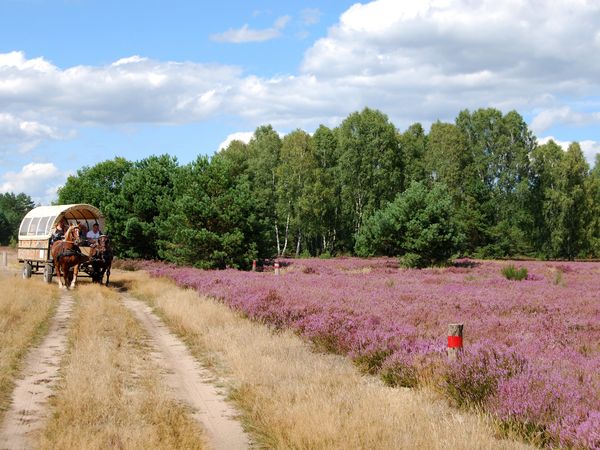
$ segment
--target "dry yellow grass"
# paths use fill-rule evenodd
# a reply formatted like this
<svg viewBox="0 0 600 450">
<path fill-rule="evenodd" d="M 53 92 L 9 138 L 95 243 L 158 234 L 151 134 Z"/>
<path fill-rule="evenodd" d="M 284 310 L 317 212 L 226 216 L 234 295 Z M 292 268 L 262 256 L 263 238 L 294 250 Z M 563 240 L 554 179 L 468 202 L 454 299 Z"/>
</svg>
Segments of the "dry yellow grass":
<svg viewBox="0 0 600 450">
<path fill-rule="evenodd" d="M 21 279 L 19 274 L 8 272 L 0 272 L 0 421 L 9 404 L 15 377 L 18 373 L 20 365 L 30 346 L 42 336 L 58 300 L 58 291 L 52 286 L 43 283 L 40 279 L 28 280 Z"/>
<path fill-rule="evenodd" d="M 98 286 L 80 285 L 75 294 L 77 302 L 69 336 L 70 348 L 61 371 L 62 375 L 56 395 L 52 402 L 52 415 L 40 439 L 38 447 L 45 449 L 96 449 L 117 448 L 146 449 L 203 448 L 202 432 L 184 407 L 171 400 L 169 393 L 162 384 L 158 370 L 150 360 L 145 342 L 146 337 L 137 322 L 121 304 L 115 292 Z"/>
<path fill-rule="evenodd" d="M 452 409 L 429 392 L 387 388 L 375 378 L 361 375 L 347 358 L 313 353 L 307 344 L 290 332 L 273 333 L 269 328 L 245 319 L 218 302 L 198 296 L 195 292 L 178 288 L 169 281 L 150 279 L 143 273 L 120 273 L 113 278 L 132 294 L 150 302 L 171 328 L 183 337 L 197 357 L 221 376 L 226 376 L 233 398 L 244 412 L 244 420 L 259 442 L 269 448 L 330 449 L 366 448 L 373 449 L 425 448 L 429 449 L 464 448 L 509 449 L 526 447 L 518 442 L 495 440 L 493 428 L 483 416 L 462 413 Z"/>
<path fill-rule="evenodd" d="M 7 269 L 2 266 L 3 262 L 3 253 L 7 253 L 7 261 L 9 270 L 20 270 L 22 267 L 21 263 L 18 262 L 17 255 L 17 249 L 6 246 L 0 246 L 0 271 Z"/>
</svg>

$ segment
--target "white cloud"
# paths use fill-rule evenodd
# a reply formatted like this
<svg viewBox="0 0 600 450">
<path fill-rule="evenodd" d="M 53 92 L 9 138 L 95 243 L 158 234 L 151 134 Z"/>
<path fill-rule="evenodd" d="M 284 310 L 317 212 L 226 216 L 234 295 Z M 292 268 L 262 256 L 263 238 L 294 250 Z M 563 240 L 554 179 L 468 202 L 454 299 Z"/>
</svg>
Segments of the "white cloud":
<svg viewBox="0 0 600 450">
<path fill-rule="evenodd" d="M 223 65 L 151 60 L 137 55 L 123 58 L 105 66 L 77 66 L 61 69 L 42 58 L 27 59 L 20 51 L 0 55 L 0 103 L 3 113 L 51 128 L 54 132 L 86 124 L 119 125 L 140 123 L 179 124 L 202 121 L 224 115 L 242 118 L 245 130 L 263 123 L 271 123 L 280 129 L 300 127 L 313 130 L 319 123 L 335 125 L 349 113 L 367 106 L 382 109 L 400 129 L 418 120 L 426 125 L 438 119 L 451 121 L 463 108 L 496 107 L 503 110 L 516 109 L 524 114 L 539 112 L 532 124 L 541 131 L 558 124 L 596 123 L 598 113 L 579 113 L 566 99 L 583 99 L 600 94 L 597 39 L 600 22 L 600 2 L 588 0 L 508 0 L 499 2 L 495 0 L 425 0 L 417 2 L 380 0 L 365 4 L 358 3 L 348 9 L 334 26 L 305 53 L 299 72 L 268 78 L 244 74 L 240 68 Z M 282 16 L 268 29 L 254 30 L 248 26 L 217 35 L 217 39 L 232 42 L 267 39 L 276 35 L 288 24 L 289 16 Z M 52 138 L 48 132 L 42 139 Z"/>
<path fill-rule="evenodd" d="M 217 151 L 228 147 L 231 142 L 235 140 L 240 141 L 247 144 L 252 138 L 254 133 L 251 130 L 246 132 L 236 132 L 228 135 L 224 141 L 220 143 L 218 147 L 217 146 Z"/>
<path fill-rule="evenodd" d="M 592 140 L 581 140 L 583 141 L 578 141 L 580 145 L 582 151 L 590 167 L 593 167 L 595 163 L 596 154 L 600 154 L 600 142 Z M 566 151 L 572 142 L 566 141 L 558 140 L 552 136 L 546 136 L 541 138 L 538 138 L 538 142 L 541 146 L 551 140 L 552 140 Z"/>
<path fill-rule="evenodd" d="M 278 18 L 277 18 L 274 23 L 274 28 L 280 30 L 284 28 L 285 28 L 290 19 L 290 16 L 282 16 Z"/>
<path fill-rule="evenodd" d="M 42 58 L 26 59 L 24 54 L 18 51 L 0 54 L 0 69 L 5 72 L 11 69 L 23 71 L 32 71 L 44 73 L 51 73 L 56 69 L 52 64 Z"/>
<path fill-rule="evenodd" d="M 600 4 L 588 1 L 512 1 L 428 0 L 417 2 L 399 2 L 395 0 L 383 0 L 366 4 L 356 4 L 342 15 L 338 24 L 330 29 L 327 36 L 319 40 L 306 52 L 302 67 L 303 73 L 316 76 L 322 84 L 329 82 L 352 89 L 363 104 L 392 106 L 388 111 L 394 116 L 416 120 L 454 117 L 457 111 L 465 107 L 498 106 L 531 110 L 536 107 L 551 106 L 540 100 L 563 95 L 584 95 L 598 90 L 597 75 L 600 70 L 600 59 L 589 57 L 597 52 L 593 44 L 600 21 Z"/>
<path fill-rule="evenodd" d="M 228 90 L 239 80 L 240 68 L 220 65 L 154 61 L 136 56 L 121 59 L 106 66 L 76 66 L 62 70 L 43 60 L 31 64 L 21 52 L 13 53 L 8 56 L 0 54 L 0 102 L 5 110 L 16 116 L 28 114 L 37 118 L 50 117 L 64 124 L 100 124 L 153 123 L 187 123 L 202 120 L 218 113 Z"/>
<path fill-rule="evenodd" d="M 25 153 L 30 151 L 38 145 L 41 141 L 51 139 L 60 139 L 66 136 L 62 133 L 60 133 L 56 127 L 41 123 L 34 120 L 27 120 L 20 118 L 8 113 L 0 113 L 0 156 L 16 151 L 20 153 Z"/>
<path fill-rule="evenodd" d="M 261 42 L 273 39 L 279 37 L 282 31 L 290 20 L 290 16 L 282 16 L 275 21 L 272 27 L 264 29 L 252 29 L 246 24 L 238 29 L 230 29 L 225 32 L 211 35 L 211 40 L 218 42 L 234 43 Z"/>
<path fill-rule="evenodd" d="M 536 115 L 531 124 L 532 130 L 537 133 L 540 133 L 550 128 L 556 124 L 581 126 L 596 123 L 600 123 L 600 112 L 585 113 L 573 111 L 571 107 L 567 106 L 556 108 L 551 108 L 540 112 Z"/>
<path fill-rule="evenodd" d="M 300 15 L 301 21 L 304 26 L 311 26 L 319 23 L 321 15 L 321 11 L 317 8 L 306 8 L 301 11 Z"/>
<path fill-rule="evenodd" d="M 113 63 L 112 64 L 113 67 L 124 66 L 122 65 L 133 64 L 148 61 L 148 58 L 142 57 L 138 55 L 134 55 L 134 56 L 122 58 Z"/>
<path fill-rule="evenodd" d="M 577 98 L 600 94 L 597 77 L 600 72 L 600 60 L 590 60 L 589 55 L 596 53 L 593 42 L 600 24 L 600 6 L 590 2 L 559 0 L 547 5 L 544 1 L 522 2 L 518 1 L 502 2 L 486 0 L 477 4 L 469 0 L 432 0 L 412 3 L 393 0 L 381 0 L 365 4 L 356 4 L 342 15 L 338 24 L 330 28 L 326 37 L 317 41 L 305 54 L 299 74 L 266 79 L 250 76 L 240 81 L 238 88 L 231 91 L 232 101 L 240 115 L 252 121 L 266 121 L 281 126 L 316 126 L 319 122 L 328 123 L 366 106 L 382 109 L 401 129 L 418 120 L 428 124 L 438 119 L 451 121 L 463 108 L 495 107 L 505 111 L 516 109 L 523 114 L 558 107 L 566 97 Z"/>
<path fill-rule="evenodd" d="M 596 161 L 596 157 L 600 152 L 600 142 L 591 140 L 584 140 L 580 141 L 580 145 L 588 163 L 590 164 L 590 167 L 594 167 Z"/>
<path fill-rule="evenodd" d="M 18 193 L 23 192 L 30 195 L 38 203 L 48 204 L 55 197 L 57 186 L 64 183 L 67 174 L 62 172 L 52 163 L 28 163 L 18 172 L 7 172 L 0 177 L 0 192 L 11 192 Z M 39 196 L 39 192 L 44 192 L 43 196 Z"/>
<path fill-rule="evenodd" d="M 231 142 L 235 140 L 240 141 L 246 144 L 250 142 L 254 135 L 254 132 L 250 131 L 245 131 L 243 132 L 235 132 L 228 135 L 224 141 L 219 144 L 217 151 L 227 148 Z M 279 131 L 275 130 L 281 139 L 284 137 L 286 133 Z"/>
</svg>

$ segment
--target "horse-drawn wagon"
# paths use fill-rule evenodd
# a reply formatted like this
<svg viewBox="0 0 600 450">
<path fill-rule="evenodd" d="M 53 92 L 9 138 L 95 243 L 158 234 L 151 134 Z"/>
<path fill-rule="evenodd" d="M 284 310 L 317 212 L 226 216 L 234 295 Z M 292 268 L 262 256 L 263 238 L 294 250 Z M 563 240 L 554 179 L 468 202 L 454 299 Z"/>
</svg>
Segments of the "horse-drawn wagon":
<svg viewBox="0 0 600 450">
<path fill-rule="evenodd" d="M 104 217 L 99 209 L 91 205 L 85 204 L 73 204 L 69 205 L 45 206 L 34 208 L 24 217 L 19 228 L 18 255 L 19 262 L 23 264 L 22 274 L 24 278 L 30 278 L 33 274 L 42 273 L 45 282 L 51 283 L 55 271 L 55 262 L 51 253 L 53 236 L 56 229 L 59 224 L 76 227 L 80 230 L 91 230 L 95 223 L 99 224 L 100 229 L 104 229 Z M 90 256 L 94 250 L 82 239 L 77 248 L 80 258 L 79 268 L 92 278 L 97 278 L 98 274 Z"/>
</svg>

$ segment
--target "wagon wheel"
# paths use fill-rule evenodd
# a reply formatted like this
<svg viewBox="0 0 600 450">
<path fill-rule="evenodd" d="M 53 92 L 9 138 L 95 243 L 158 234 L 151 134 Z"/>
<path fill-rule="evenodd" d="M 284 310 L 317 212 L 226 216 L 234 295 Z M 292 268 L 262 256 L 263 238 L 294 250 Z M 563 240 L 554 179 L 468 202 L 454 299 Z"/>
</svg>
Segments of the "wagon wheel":
<svg viewBox="0 0 600 450">
<path fill-rule="evenodd" d="M 81 270 L 91 277 L 93 276 L 93 270 L 92 266 L 88 263 L 85 263 L 80 265 L 80 270 Z"/>
<path fill-rule="evenodd" d="M 100 282 L 99 277 L 100 273 L 98 269 L 92 265 L 89 265 L 90 269 L 89 274 L 92 279 L 93 282 Z"/>
<path fill-rule="evenodd" d="M 26 279 L 31 278 L 32 272 L 32 266 L 31 262 L 27 261 L 23 264 L 22 275 L 23 279 Z"/>
<path fill-rule="evenodd" d="M 47 263 L 44 268 L 43 277 L 43 278 L 46 283 L 50 283 L 52 282 L 54 266 L 50 263 Z"/>
</svg>

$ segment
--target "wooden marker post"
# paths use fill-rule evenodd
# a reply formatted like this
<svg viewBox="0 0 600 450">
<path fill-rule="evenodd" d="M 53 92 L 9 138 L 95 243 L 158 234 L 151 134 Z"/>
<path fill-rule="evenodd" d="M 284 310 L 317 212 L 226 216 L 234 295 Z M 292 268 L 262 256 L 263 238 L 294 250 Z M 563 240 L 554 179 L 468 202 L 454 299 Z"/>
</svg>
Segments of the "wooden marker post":
<svg viewBox="0 0 600 450">
<path fill-rule="evenodd" d="M 255 260 L 253 260 L 252 265 L 252 271 L 255 272 L 256 272 L 257 268 L 257 261 Z"/>
<path fill-rule="evenodd" d="M 274 263 L 275 275 L 279 276 L 280 274 L 280 264 L 277 262 Z"/>
<path fill-rule="evenodd" d="M 8 268 L 8 256 L 6 251 L 2 252 L 2 267 L 6 268 L 7 266 Z"/>
<path fill-rule="evenodd" d="M 448 346 L 447 351 L 449 360 L 455 360 L 460 352 L 462 352 L 463 348 L 463 324 L 449 324 L 448 329 Z"/>
</svg>

